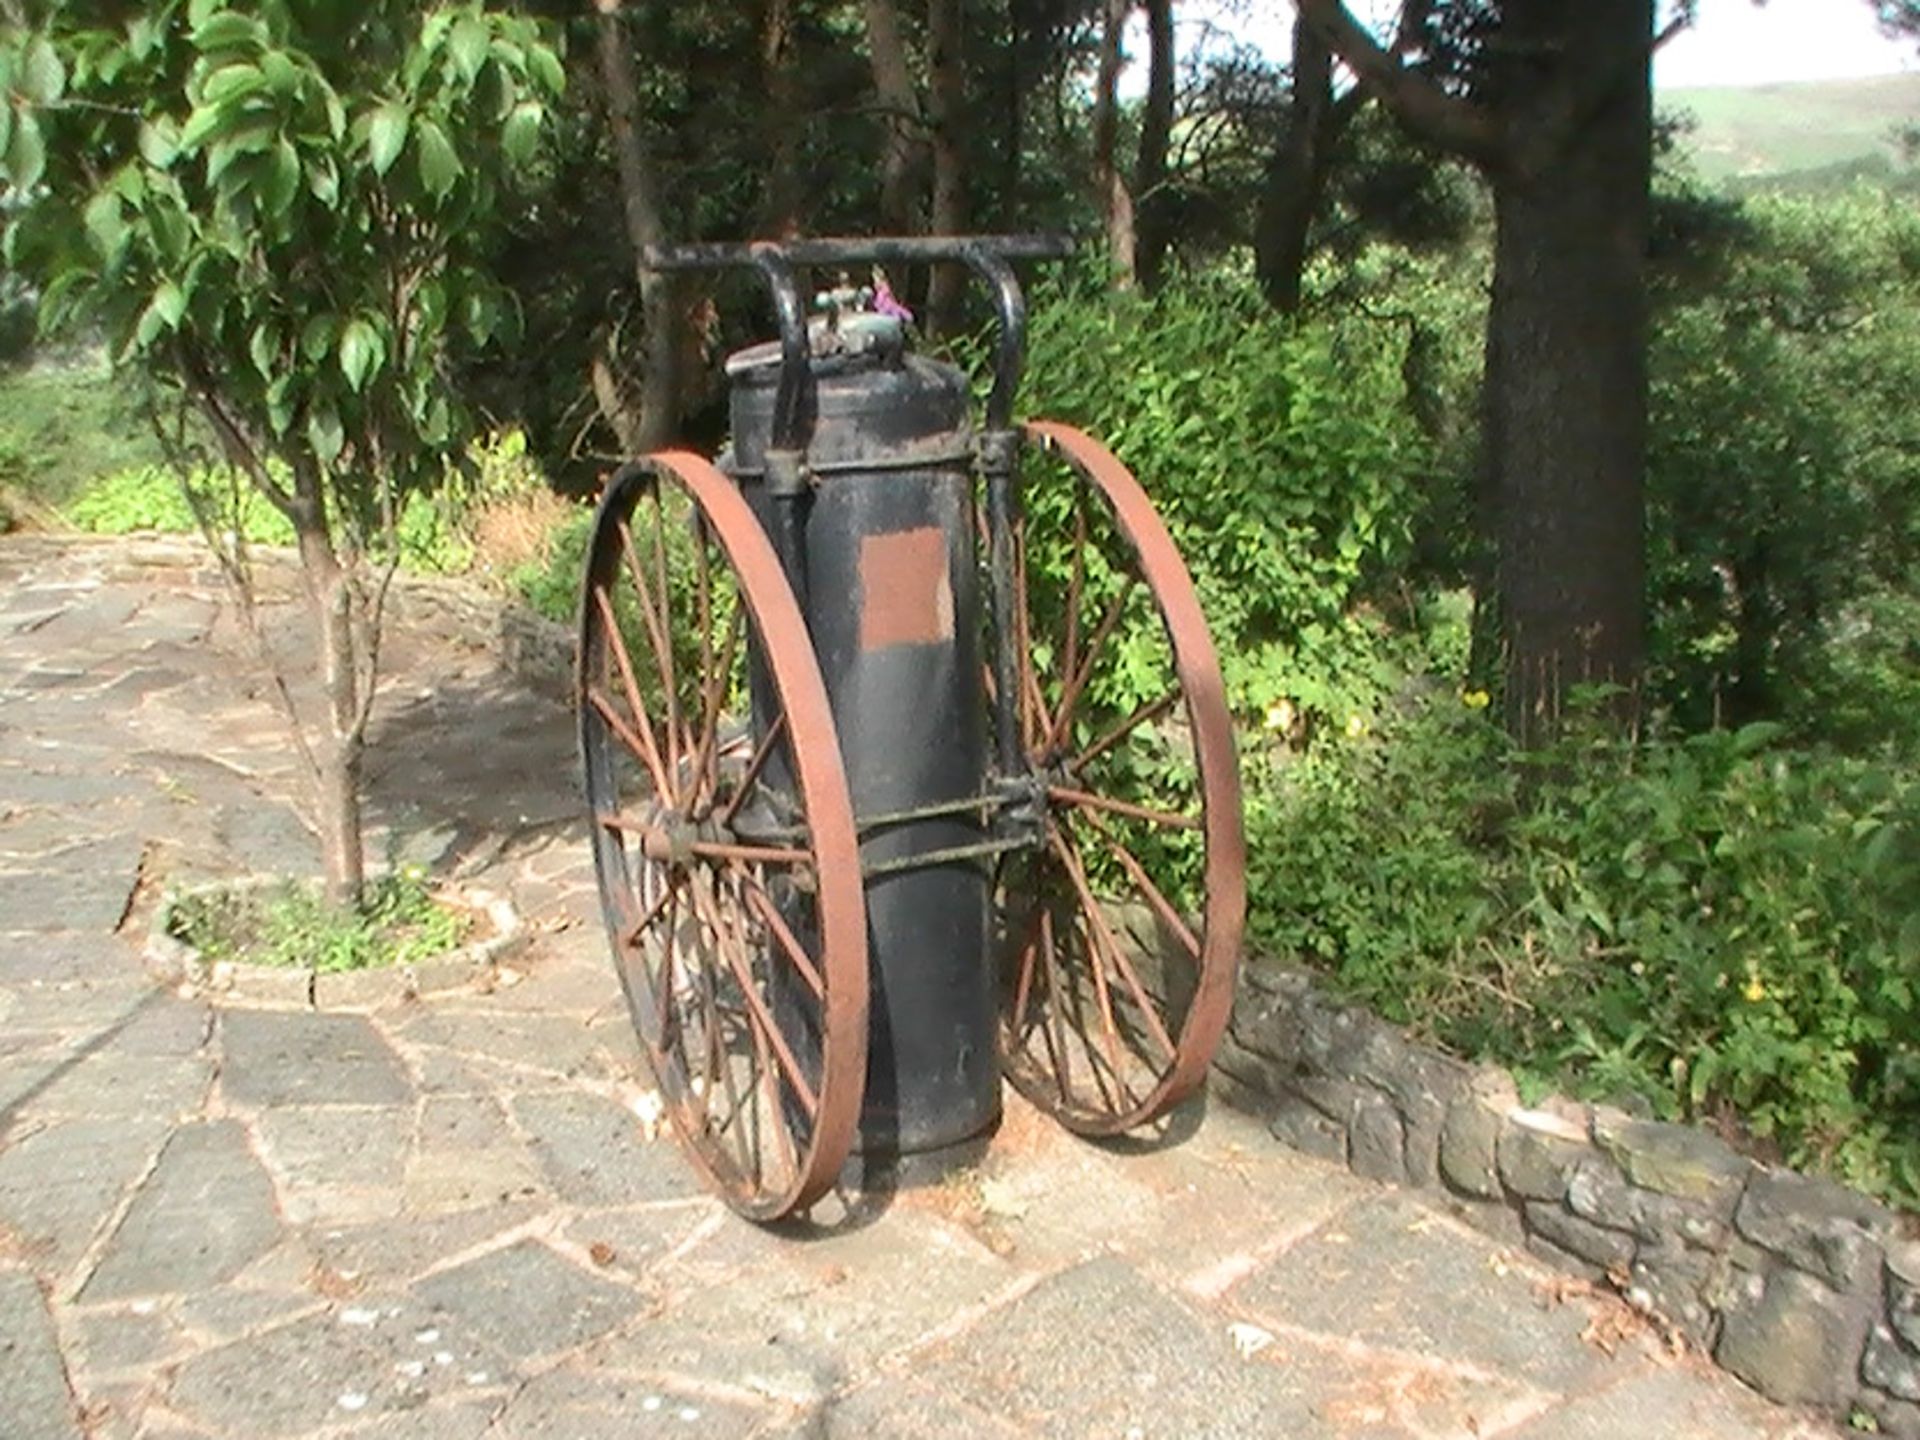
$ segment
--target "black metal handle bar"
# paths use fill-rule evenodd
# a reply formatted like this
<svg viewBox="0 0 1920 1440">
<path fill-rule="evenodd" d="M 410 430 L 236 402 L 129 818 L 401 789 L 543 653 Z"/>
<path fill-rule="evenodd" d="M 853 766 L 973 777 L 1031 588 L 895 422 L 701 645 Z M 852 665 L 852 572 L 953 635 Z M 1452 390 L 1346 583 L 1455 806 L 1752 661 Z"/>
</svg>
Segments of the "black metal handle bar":
<svg viewBox="0 0 1920 1440">
<path fill-rule="evenodd" d="M 781 327 L 782 369 L 775 400 L 770 451 L 790 451 L 798 449 L 801 385 L 810 352 L 804 313 L 792 272 L 794 268 L 864 263 L 913 264 L 948 261 L 968 264 L 992 289 L 999 321 L 994 381 L 985 412 L 989 431 L 1005 431 L 1011 426 L 1014 399 L 1024 363 L 1026 305 L 1009 260 L 1064 258 L 1073 252 L 1068 237 L 1045 235 L 939 237 L 859 237 L 689 244 L 643 247 L 641 264 L 660 271 L 736 268 L 758 268 L 772 292 Z"/>
</svg>

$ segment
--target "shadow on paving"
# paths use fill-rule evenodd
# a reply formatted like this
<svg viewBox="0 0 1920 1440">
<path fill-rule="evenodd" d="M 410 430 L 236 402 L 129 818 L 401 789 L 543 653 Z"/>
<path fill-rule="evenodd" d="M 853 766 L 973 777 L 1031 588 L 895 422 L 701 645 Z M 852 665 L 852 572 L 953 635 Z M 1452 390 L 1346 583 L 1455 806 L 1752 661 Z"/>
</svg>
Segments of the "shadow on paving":
<svg viewBox="0 0 1920 1440">
<path fill-rule="evenodd" d="M 458 677 L 422 686 L 395 682 L 377 706 L 365 764 L 368 820 L 387 829 L 407 857 L 450 866 L 483 860 L 506 839 L 559 831 L 582 823 L 574 724 L 565 708 L 521 688 L 510 676 L 498 673 L 479 678 Z"/>
</svg>

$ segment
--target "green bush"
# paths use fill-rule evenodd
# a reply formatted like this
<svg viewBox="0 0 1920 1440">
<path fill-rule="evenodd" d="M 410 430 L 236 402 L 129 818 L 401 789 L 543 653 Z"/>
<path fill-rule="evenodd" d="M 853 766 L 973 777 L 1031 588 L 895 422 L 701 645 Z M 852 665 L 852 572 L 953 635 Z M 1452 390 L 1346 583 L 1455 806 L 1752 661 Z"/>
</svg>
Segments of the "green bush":
<svg viewBox="0 0 1920 1440">
<path fill-rule="evenodd" d="M 171 915 L 170 934 L 199 950 L 206 959 L 335 972 L 408 964 L 450 951 L 459 943 L 466 924 L 465 916 L 435 899 L 422 870 L 409 866 L 368 882 L 359 909 L 345 910 L 328 905 L 318 887 L 293 881 L 259 890 L 217 892 L 180 898 Z"/>
<path fill-rule="evenodd" d="M 163 465 L 145 465 L 111 473 L 90 484 L 57 513 L 65 523 L 88 534 L 119 535 L 144 531 L 183 533 L 199 530 L 190 491 L 224 530 L 240 530 L 251 543 L 290 545 L 294 539 L 291 525 L 266 499 L 230 473 L 222 470 L 198 471 L 184 479 L 175 471 Z"/>
<path fill-rule="evenodd" d="M 148 464 L 109 472 L 86 485 L 57 512 L 62 522 L 87 533 L 115 535 L 144 531 L 187 533 L 197 531 L 196 502 L 222 531 L 239 531 L 254 544 L 292 545 L 294 538 L 290 523 L 255 489 L 225 467 L 196 470 L 184 478 L 166 465 Z M 528 457 L 524 434 L 511 428 L 476 439 L 458 465 L 449 465 L 447 483 L 435 493 L 416 492 L 408 496 L 396 518 L 395 533 L 403 568 L 420 573 L 457 574 L 468 572 L 475 560 L 474 526 L 486 508 L 546 487 L 543 475 Z M 0 434 L 0 481 L 6 480 L 9 453 Z"/>
<path fill-rule="evenodd" d="M 1896 600 L 1915 593 L 1920 567 L 1920 414 L 1920 221 L 1911 204 L 1870 190 L 1823 200 L 1757 196 L 1734 212 L 1716 262 L 1661 306 L 1651 354 L 1649 569 L 1654 691 L 1690 729 L 1770 717 L 1856 747 L 1896 738 L 1911 754 L 1920 748 L 1920 655 L 1912 647 L 1911 611 Z"/>
<path fill-rule="evenodd" d="M 1107 294 L 1089 274 L 1042 286 L 1034 299 L 1024 412 L 1078 424 L 1108 445 L 1138 475 L 1191 570 L 1220 650 L 1230 699 L 1250 719 L 1280 699 L 1324 719 L 1374 705 L 1391 675 L 1381 662 L 1382 630 L 1369 601 L 1392 582 L 1407 556 L 1421 501 L 1427 445 L 1406 401 L 1404 329 L 1360 316 L 1297 325 L 1269 309 L 1249 275 L 1223 269 L 1180 277 L 1154 297 Z M 1027 506 L 1055 523 L 1044 484 L 1031 484 Z"/>
<path fill-rule="evenodd" d="M 1263 947 L 1326 967 L 1340 988 L 1462 1053 L 1506 1061 L 1532 1080 L 1598 1096 L 1639 1095 L 1664 1116 L 1728 1124 L 1867 1189 L 1911 1205 L 1920 1202 L 1920 1010 L 1913 987 L 1920 955 L 1920 779 L 1912 771 L 1782 742 L 1777 726 L 1630 742 L 1594 730 L 1543 754 L 1507 757 L 1498 729 L 1456 693 L 1431 688 L 1388 709 L 1377 731 L 1329 740 L 1268 773 L 1249 802 L 1254 936 Z"/>
<path fill-rule="evenodd" d="M 104 363 L 82 362 L 0 370 L 0 485 L 15 490 L 39 506 L 59 508 L 101 476 L 160 462 L 160 449 L 122 383 L 111 380 Z"/>
</svg>

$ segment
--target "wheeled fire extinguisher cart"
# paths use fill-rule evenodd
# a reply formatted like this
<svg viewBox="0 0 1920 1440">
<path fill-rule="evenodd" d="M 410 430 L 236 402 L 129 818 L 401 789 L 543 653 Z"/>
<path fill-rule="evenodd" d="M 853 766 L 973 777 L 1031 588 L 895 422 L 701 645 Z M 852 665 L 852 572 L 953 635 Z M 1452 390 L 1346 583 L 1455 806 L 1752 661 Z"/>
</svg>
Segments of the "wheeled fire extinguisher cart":
<svg viewBox="0 0 1920 1440">
<path fill-rule="evenodd" d="M 1074 1131 L 1104 1136 L 1150 1124 L 1199 1086 L 1229 1016 L 1244 915 L 1244 844 L 1232 729 L 1217 660 L 1188 571 L 1139 483 L 1100 443 L 1064 423 L 1012 420 L 1027 319 L 1011 260 L 1060 257 L 1065 243 L 1036 236 L 689 245 L 646 257 L 659 270 L 752 267 L 772 290 L 781 337 L 730 358 L 732 447 L 715 462 L 674 449 L 628 464 L 610 483 L 596 517 L 584 581 L 577 670 L 580 736 L 602 908 L 636 1031 L 678 1136 L 708 1182 L 742 1214 L 767 1221 L 805 1210 L 830 1187 L 850 1153 L 931 1151 L 985 1131 L 998 1118 L 1002 1078 Z M 990 288 L 997 314 L 991 393 L 976 424 L 963 372 L 913 353 L 896 307 L 866 308 L 860 267 L 962 262 Z M 830 287 L 810 324 L 797 275 Z"/>
</svg>

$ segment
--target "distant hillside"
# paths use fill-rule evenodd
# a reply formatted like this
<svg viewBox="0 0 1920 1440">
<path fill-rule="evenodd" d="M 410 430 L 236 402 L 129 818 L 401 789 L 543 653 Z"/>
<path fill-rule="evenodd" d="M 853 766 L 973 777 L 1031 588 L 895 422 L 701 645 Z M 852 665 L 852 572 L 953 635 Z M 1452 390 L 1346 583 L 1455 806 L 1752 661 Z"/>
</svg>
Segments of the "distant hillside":
<svg viewBox="0 0 1920 1440">
<path fill-rule="evenodd" d="M 1660 92 L 1655 99 L 1660 113 L 1671 118 L 1691 117 L 1694 128 L 1680 139 L 1703 178 L 1714 181 L 1793 176 L 1807 171 L 1841 175 L 1857 168 L 1866 174 L 1905 164 L 1893 137 L 1903 126 L 1920 124 L 1920 73 L 1849 80 L 1790 83 L 1741 88 L 1684 89 Z"/>
</svg>

